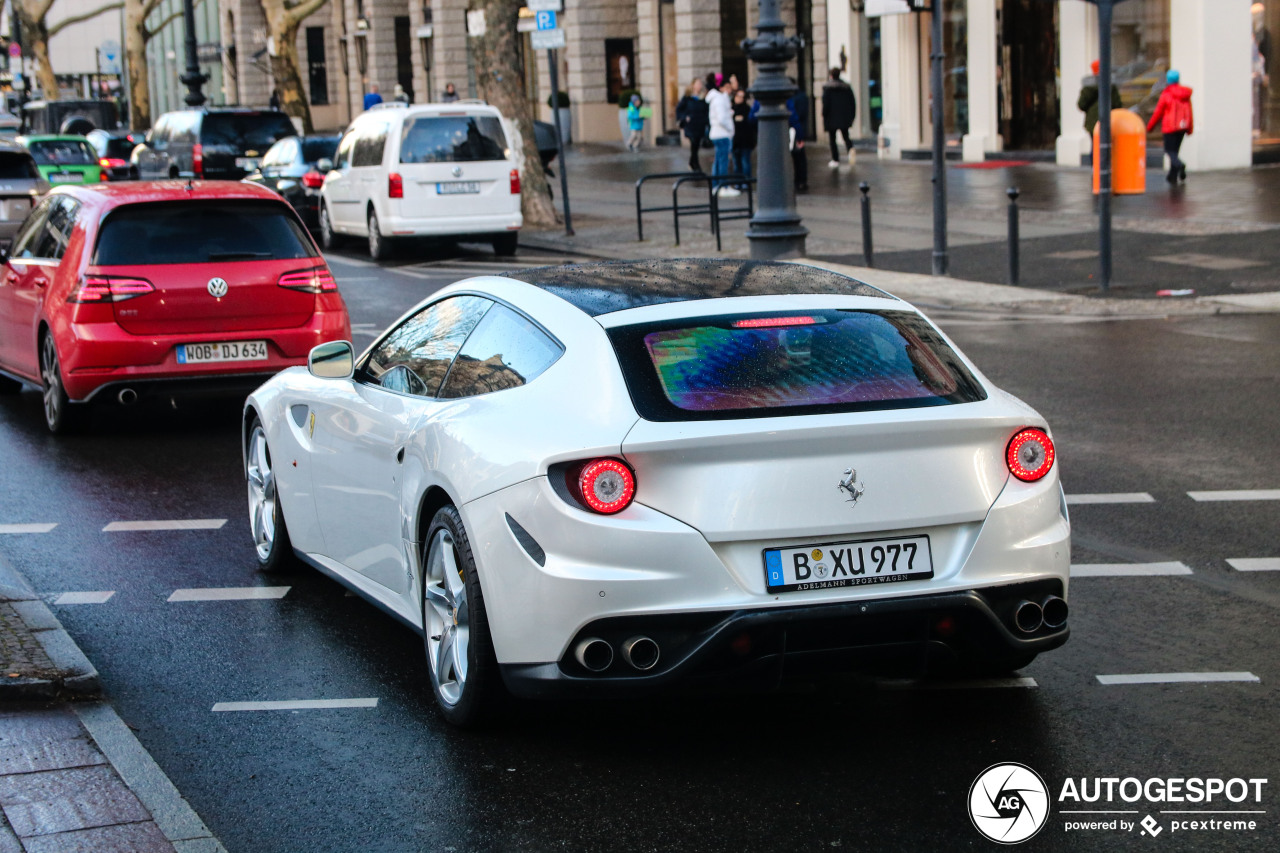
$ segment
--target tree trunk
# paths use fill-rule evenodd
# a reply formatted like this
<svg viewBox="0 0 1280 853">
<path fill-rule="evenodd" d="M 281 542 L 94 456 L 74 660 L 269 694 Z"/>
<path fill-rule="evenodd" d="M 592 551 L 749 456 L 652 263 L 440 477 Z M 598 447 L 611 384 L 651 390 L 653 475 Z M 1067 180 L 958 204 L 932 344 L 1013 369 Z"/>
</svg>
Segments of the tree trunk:
<svg viewBox="0 0 1280 853">
<path fill-rule="evenodd" d="M 558 221 L 543 167 L 537 149 L 530 104 L 525 94 L 519 61 L 517 18 L 524 0 L 469 0 L 468 11 L 484 10 L 486 23 L 484 35 L 467 39 L 472 50 L 480 94 L 490 104 L 498 108 L 505 117 L 516 125 L 522 138 L 522 208 L 525 224 L 537 227 L 554 227 Z"/>
<path fill-rule="evenodd" d="M 48 47 L 48 30 L 43 16 L 38 20 L 32 16 L 25 3 L 20 1 L 12 4 L 21 24 L 25 48 L 35 60 L 37 68 L 37 77 L 41 90 L 43 99 L 47 101 L 59 100 L 60 94 L 55 74 L 50 61 Z M 30 83 L 28 79 L 27 84 L 29 92 Z"/>
<path fill-rule="evenodd" d="M 129 81 L 129 127 L 138 130 L 150 129 L 152 120 L 146 44 L 149 36 L 145 21 L 144 0 L 125 0 L 125 40 L 124 51 Z"/>
<path fill-rule="evenodd" d="M 295 23 L 285 23 L 279 31 L 275 26 L 271 26 L 275 49 L 275 55 L 271 57 L 272 76 L 280 99 L 280 109 L 289 116 L 301 118 L 304 134 L 312 133 L 314 129 L 307 96 L 303 86 L 299 68 L 299 59 L 296 47 L 296 38 L 299 24 Z"/>
</svg>

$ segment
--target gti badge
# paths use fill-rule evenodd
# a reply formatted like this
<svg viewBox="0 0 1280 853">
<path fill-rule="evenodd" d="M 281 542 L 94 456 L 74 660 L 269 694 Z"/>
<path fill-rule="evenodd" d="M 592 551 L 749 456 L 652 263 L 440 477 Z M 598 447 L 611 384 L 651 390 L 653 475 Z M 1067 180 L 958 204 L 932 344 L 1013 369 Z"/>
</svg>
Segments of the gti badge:
<svg viewBox="0 0 1280 853">
<path fill-rule="evenodd" d="M 865 494 L 865 485 L 857 480 L 857 473 L 855 469 L 846 469 L 844 478 L 839 482 L 838 489 L 849 494 L 848 502 L 856 506 L 857 502 Z"/>
<path fill-rule="evenodd" d="M 452 175 L 456 178 L 460 178 L 463 173 L 462 169 L 458 166 L 454 166 L 451 170 Z"/>
<path fill-rule="evenodd" d="M 226 296 L 228 292 L 228 283 L 223 279 L 219 277 L 210 279 L 207 285 L 207 289 L 210 295 L 216 299 L 220 299 Z"/>
</svg>

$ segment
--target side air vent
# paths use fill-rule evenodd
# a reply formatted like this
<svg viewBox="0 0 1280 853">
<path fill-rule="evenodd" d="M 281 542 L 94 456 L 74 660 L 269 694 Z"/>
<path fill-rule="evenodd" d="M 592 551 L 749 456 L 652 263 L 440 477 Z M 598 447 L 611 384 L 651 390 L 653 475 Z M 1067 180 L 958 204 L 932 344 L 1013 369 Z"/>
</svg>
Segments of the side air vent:
<svg viewBox="0 0 1280 853">
<path fill-rule="evenodd" d="M 512 533 L 520 545 L 539 566 L 546 566 L 546 555 L 543 549 L 531 535 L 517 522 L 508 514 L 504 513 L 506 521 Z"/>
</svg>

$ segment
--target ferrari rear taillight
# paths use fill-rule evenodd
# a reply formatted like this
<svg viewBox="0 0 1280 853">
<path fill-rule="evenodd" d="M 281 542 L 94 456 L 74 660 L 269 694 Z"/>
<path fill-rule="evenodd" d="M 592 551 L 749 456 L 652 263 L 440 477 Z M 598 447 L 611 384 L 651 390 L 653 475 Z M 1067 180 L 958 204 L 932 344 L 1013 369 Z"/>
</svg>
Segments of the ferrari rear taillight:
<svg viewBox="0 0 1280 853">
<path fill-rule="evenodd" d="M 388 173 L 388 198 L 396 199 L 404 197 L 403 182 L 402 176 L 398 173 Z"/>
<path fill-rule="evenodd" d="M 324 182 L 324 174 L 318 171 L 312 170 L 303 175 L 301 181 L 304 187 L 311 189 L 318 189 L 322 187 Z"/>
<path fill-rule="evenodd" d="M 510 194 L 515 195 L 519 195 L 521 192 L 521 183 L 520 174 L 518 169 L 512 169 L 510 172 Z"/>
<path fill-rule="evenodd" d="M 331 272 L 324 266 L 311 269 L 293 271 L 281 275 L 278 281 L 278 285 L 285 288 L 312 293 L 334 292 L 338 289 Z"/>
<path fill-rule="evenodd" d="M 153 285 L 144 279 L 109 276 L 86 275 L 68 297 L 67 301 L 74 303 L 103 303 L 120 302 L 150 293 L 154 291 Z"/>
<path fill-rule="evenodd" d="M 203 147 L 201 143 L 197 143 L 192 146 L 192 154 L 193 172 L 197 178 L 203 178 L 204 163 L 203 160 Z"/>
<path fill-rule="evenodd" d="M 1034 482 L 1044 477 L 1052 468 L 1055 458 L 1055 450 L 1052 441 L 1044 431 L 1036 428 L 1026 428 L 1014 435 L 1007 445 L 1006 460 L 1010 473 L 1021 481 Z"/>
<path fill-rule="evenodd" d="M 576 496 L 591 510 L 604 514 L 613 514 L 621 511 L 630 505 L 634 497 L 636 486 L 634 475 L 626 464 L 617 459 L 603 458 L 588 462 L 581 469 L 574 483 Z"/>
</svg>

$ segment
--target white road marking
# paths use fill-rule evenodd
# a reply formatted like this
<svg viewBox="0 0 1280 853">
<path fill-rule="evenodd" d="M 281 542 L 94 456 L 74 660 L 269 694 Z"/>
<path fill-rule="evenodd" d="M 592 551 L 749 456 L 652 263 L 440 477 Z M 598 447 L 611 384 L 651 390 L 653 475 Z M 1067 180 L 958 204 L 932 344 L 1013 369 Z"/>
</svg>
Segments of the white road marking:
<svg viewBox="0 0 1280 853">
<path fill-rule="evenodd" d="M 189 519 L 185 520 L 139 521 L 121 521 L 111 522 L 103 528 L 103 532 L 140 532 L 194 530 L 214 530 L 221 529 L 226 523 L 227 519 Z"/>
<path fill-rule="evenodd" d="M 290 586 L 280 587 L 244 587 L 222 588 L 198 588 L 178 589 L 169 596 L 167 602 L 255 600 L 281 599 L 291 590 Z"/>
<path fill-rule="evenodd" d="M 1155 499 L 1148 493 L 1105 493 L 1083 494 L 1068 494 L 1065 499 L 1069 505 L 1106 504 L 1154 503 Z"/>
<path fill-rule="evenodd" d="M 103 604 L 115 594 L 115 591 L 72 591 L 61 593 L 54 598 L 52 604 L 59 605 Z"/>
<path fill-rule="evenodd" d="M 1107 685 L 1189 683 L 1241 682 L 1260 683 L 1260 678 L 1249 672 L 1185 672 L 1183 673 L 1160 673 L 1097 675 L 1096 677 L 1100 684 Z"/>
<path fill-rule="evenodd" d="M 378 698 L 357 698 L 353 699 L 264 701 L 224 702 L 216 703 L 211 709 L 215 712 L 250 711 L 303 710 L 323 709 L 372 708 L 377 706 Z"/>
<path fill-rule="evenodd" d="M 1189 575 L 1193 573 L 1189 567 L 1180 562 L 1162 562 L 1158 563 L 1116 564 L 1071 564 L 1070 577 L 1116 577 Z"/>
<path fill-rule="evenodd" d="M 26 524 L 16 523 L 14 524 L 0 524 L 0 534 L 41 534 L 51 532 L 57 525 L 57 523 L 30 523 Z"/>
<path fill-rule="evenodd" d="M 1243 501 L 1280 500 L 1280 489 L 1267 490 L 1194 491 L 1186 493 L 1192 500 L 1200 502 Z"/>
<path fill-rule="evenodd" d="M 1240 558 L 1228 559 L 1227 563 L 1237 571 L 1246 572 L 1280 571 L 1280 557 L 1275 558 Z"/>
</svg>

